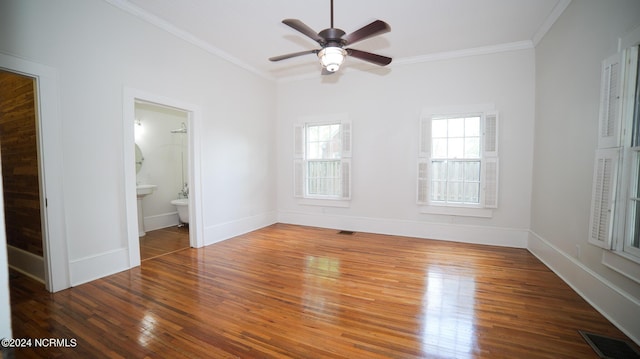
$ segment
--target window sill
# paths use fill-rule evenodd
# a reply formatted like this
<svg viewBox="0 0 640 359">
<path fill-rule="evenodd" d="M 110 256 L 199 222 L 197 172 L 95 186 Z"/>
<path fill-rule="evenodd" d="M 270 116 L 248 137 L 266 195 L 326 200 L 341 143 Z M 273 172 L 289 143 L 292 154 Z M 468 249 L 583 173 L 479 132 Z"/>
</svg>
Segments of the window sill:
<svg viewBox="0 0 640 359">
<path fill-rule="evenodd" d="M 334 199 L 324 199 L 308 198 L 298 199 L 297 203 L 300 205 L 310 205 L 314 206 L 333 207 L 337 207 L 346 208 L 350 206 L 350 201 L 346 200 Z"/>
<path fill-rule="evenodd" d="M 640 259 L 627 253 L 619 251 L 603 251 L 602 264 L 611 269 L 640 284 Z"/>
<path fill-rule="evenodd" d="M 420 206 L 420 213 L 425 214 L 450 215 L 451 216 L 475 217 L 486 218 L 493 218 L 493 210 L 484 208 L 457 207 L 447 206 L 435 206 Z"/>
</svg>

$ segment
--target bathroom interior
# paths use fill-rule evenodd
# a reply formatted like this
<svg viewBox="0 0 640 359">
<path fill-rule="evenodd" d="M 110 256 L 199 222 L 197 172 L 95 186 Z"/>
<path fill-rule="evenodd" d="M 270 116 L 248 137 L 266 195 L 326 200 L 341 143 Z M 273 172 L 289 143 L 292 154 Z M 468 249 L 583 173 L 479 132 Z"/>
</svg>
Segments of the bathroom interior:
<svg viewBox="0 0 640 359">
<path fill-rule="evenodd" d="M 142 261 L 189 247 L 189 207 L 188 150 L 189 146 L 188 125 L 188 113 L 179 109 L 136 100 L 135 109 L 135 133 L 136 181 L 139 237 L 140 241 L 140 255 Z"/>
</svg>

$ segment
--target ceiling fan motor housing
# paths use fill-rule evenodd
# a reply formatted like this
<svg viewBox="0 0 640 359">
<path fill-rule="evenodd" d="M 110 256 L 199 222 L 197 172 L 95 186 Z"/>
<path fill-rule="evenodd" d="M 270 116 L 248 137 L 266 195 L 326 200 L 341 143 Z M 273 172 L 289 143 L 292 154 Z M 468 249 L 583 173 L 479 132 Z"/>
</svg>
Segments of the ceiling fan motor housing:
<svg viewBox="0 0 640 359">
<path fill-rule="evenodd" d="M 341 38 L 346 34 L 343 30 L 336 28 L 328 28 L 318 33 L 319 36 L 326 40 L 326 43 L 320 45 L 323 46 L 331 46 L 332 44 L 336 44 L 333 46 L 344 46 L 347 42 Z"/>
</svg>

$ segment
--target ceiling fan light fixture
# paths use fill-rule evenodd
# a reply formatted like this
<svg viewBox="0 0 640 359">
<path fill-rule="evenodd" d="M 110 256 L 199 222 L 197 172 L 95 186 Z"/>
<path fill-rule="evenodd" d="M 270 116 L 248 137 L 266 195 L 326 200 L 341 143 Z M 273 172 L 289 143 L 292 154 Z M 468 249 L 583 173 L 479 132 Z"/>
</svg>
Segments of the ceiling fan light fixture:
<svg viewBox="0 0 640 359">
<path fill-rule="evenodd" d="M 336 72 L 342 64 L 347 54 L 346 50 L 342 48 L 338 47 L 326 47 L 318 52 L 318 57 L 323 68 L 330 72 Z"/>
</svg>

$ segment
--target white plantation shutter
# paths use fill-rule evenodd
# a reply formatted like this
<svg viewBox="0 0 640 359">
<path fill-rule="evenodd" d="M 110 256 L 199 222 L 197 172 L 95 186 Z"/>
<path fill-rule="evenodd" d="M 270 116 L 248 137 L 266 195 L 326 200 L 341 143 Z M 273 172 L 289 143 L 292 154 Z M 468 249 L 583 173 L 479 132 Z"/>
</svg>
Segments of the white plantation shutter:
<svg viewBox="0 0 640 359">
<path fill-rule="evenodd" d="M 351 157 L 352 140 L 351 135 L 351 130 L 352 126 L 351 121 L 347 120 L 343 120 L 341 123 L 341 140 L 342 152 L 341 157 Z"/>
<path fill-rule="evenodd" d="M 342 159 L 341 164 L 341 199 L 346 200 L 351 199 L 351 163 L 350 159 Z"/>
<path fill-rule="evenodd" d="M 598 134 L 598 150 L 596 151 L 592 187 L 592 193 L 588 243 L 607 249 L 612 249 L 614 211 L 615 207 L 616 185 L 620 152 L 621 102 L 620 97 L 622 85 L 621 80 L 621 54 L 617 53 L 602 61 L 600 104 Z"/>
<path fill-rule="evenodd" d="M 621 73 L 621 55 L 618 53 L 603 61 L 602 67 L 600 105 L 598 141 L 598 148 L 611 148 L 620 146 L 620 133 L 621 111 L 620 91 L 621 85 L 620 79 Z"/>
<path fill-rule="evenodd" d="M 484 129 L 484 146 L 483 150 L 484 152 L 484 156 L 497 157 L 498 151 L 498 112 L 488 112 L 485 114 Z"/>
<path fill-rule="evenodd" d="M 352 123 L 347 119 L 342 120 L 340 129 L 341 133 L 341 146 L 342 150 L 341 157 L 341 173 L 340 177 L 341 181 L 341 199 L 346 200 L 351 199 L 351 162 L 350 158 L 352 154 Z"/>
<path fill-rule="evenodd" d="M 304 158 L 305 144 L 305 126 L 301 124 L 295 124 L 294 127 L 294 158 Z"/>
<path fill-rule="evenodd" d="M 304 168 L 304 164 L 303 160 L 298 159 L 293 161 L 294 177 L 294 197 L 304 197 L 305 192 L 304 187 L 305 179 L 304 172 L 305 174 Z"/>
<path fill-rule="evenodd" d="M 484 179 L 485 183 L 484 190 L 484 208 L 498 208 L 498 172 L 499 168 L 498 163 L 498 157 L 489 157 L 484 160 Z"/>
<path fill-rule="evenodd" d="M 498 188 L 499 171 L 498 148 L 498 112 L 487 112 L 485 115 L 483 132 L 484 138 L 482 175 L 484 183 L 483 202 L 485 208 L 498 208 Z"/>
<path fill-rule="evenodd" d="M 420 119 L 420 127 L 419 131 L 420 135 L 419 142 L 419 157 L 426 158 L 430 157 L 431 147 L 430 149 L 431 143 L 431 127 L 432 125 L 431 120 L 432 120 L 431 116 L 425 116 Z"/>
<path fill-rule="evenodd" d="M 589 242 L 593 244 L 607 249 L 611 248 L 612 237 L 615 190 L 615 186 L 617 175 L 619 153 L 619 149 L 601 149 L 596 152 L 593 181 L 591 213 L 589 232 Z"/>
<path fill-rule="evenodd" d="M 429 159 L 419 158 L 418 161 L 418 169 L 417 192 L 417 203 L 420 204 L 425 205 L 429 203 L 429 185 L 430 181 L 429 174 Z"/>
<path fill-rule="evenodd" d="M 420 118 L 419 129 L 419 157 L 417 163 L 417 170 L 418 174 L 417 179 L 417 203 L 421 205 L 426 205 L 430 203 L 429 186 L 430 181 L 429 174 L 429 167 L 431 147 L 431 116 L 424 116 Z"/>
<path fill-rule="evenodd" d="M 294 174 L 293 178 L 294 180 L 294 197 L 304 197 L 305 193 L 305 180 L 304 161 L 303 161 L 305 149 L 305 126 L 301 124 L 294 124 L 294 148 L 293 152 L 294 156 L 293 166 Z"/>
</svg>

